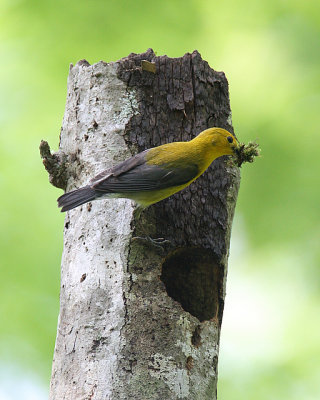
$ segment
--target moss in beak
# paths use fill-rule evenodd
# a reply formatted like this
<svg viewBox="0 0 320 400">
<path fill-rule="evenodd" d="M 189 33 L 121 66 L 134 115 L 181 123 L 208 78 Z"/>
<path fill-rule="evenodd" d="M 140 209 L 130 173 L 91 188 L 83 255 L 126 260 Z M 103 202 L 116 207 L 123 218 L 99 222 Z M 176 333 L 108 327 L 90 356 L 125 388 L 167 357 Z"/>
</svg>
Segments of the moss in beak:
<svg viewBox="0 0 320 400">
<path fill-rule="evenodd" d="M 243 163 L 247 162 L 252 163 L 256 157 L 260 156 L 261 149 L 260 151 L 259 146 L 259 144 L 255 142 L 249 142 L 248 144 L 240 143 L 238 141 L 238 146 L 233 148 L 234 154 L 233 158 L 233 163 L 240 167 Z"/>
</svg>

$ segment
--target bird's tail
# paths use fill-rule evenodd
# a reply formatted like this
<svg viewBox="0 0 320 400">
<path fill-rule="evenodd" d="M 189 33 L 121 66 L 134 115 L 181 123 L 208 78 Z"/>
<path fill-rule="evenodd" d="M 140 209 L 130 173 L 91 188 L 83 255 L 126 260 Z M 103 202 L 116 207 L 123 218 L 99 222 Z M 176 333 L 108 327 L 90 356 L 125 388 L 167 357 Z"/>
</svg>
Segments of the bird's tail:
<svg viewBox="0 0 320 400">
<path fill-rule="evenodd" d="M 94 189 L 93 189 L 89 186 L 85 186 L 85 187 L 74 190 L 70 192 L 64 194 L 57 199 L 58 203 L 58 207 L 62 207 L 61 212 L 64 212 L 72 209 L 87 202 L 94 200 L 96 198 L 96 194 Z"/>
</svg>

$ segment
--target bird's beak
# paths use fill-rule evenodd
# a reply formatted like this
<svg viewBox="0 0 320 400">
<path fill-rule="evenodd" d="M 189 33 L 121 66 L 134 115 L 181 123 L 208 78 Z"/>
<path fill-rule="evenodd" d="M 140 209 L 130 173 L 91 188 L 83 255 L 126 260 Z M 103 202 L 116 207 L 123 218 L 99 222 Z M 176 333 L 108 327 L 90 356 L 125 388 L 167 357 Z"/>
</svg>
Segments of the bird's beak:
<svg viewBox="0 0 320 400">
<path fill-rule="evenodd" d="M 240 145 L 239 141 L 235 138 L 236 142 L 232 147 L 233 152 L 236 153 L 236 150 L 239 149 Z"/>
<path fill-rule="evenodd" d="M 231 147 L 234 154 L 236 154 L 236 152 L 239 148 L 239 142 L 238 142 L 232 146 Z"/>
</svg>

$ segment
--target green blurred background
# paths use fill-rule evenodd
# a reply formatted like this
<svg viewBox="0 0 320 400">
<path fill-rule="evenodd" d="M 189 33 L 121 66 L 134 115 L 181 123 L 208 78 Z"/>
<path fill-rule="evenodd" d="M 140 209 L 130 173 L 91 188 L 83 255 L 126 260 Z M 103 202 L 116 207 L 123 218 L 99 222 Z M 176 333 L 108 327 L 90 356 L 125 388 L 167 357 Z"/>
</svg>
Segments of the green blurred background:
<svg viewBox="0 0 320 400">
<path fill-rule="evenodd" d="M 85 58 L 91 63 L 116 60 L 133 52 L 143 52 L 150 46 L 159 54 L 177 57 L 197 49 L 215 70 L 224 70 L 229 80 L 234 129 L 242 142 L 258 139 L 264 155 L 252 165 L 243 165 L 242 180 L 234 225 L 219 366 L 219 399 L 224 400 L 304 399 L 320 399 L 320 338 L 319 241 L 320 237 L 319 188 L 320 56 L 320 6 L 318 0 L 219 1 L 201 0 L 126 1 L 122 0 L 0 0 L 0 184 L 1 196 L 0 219 L 0 399 L 45 399 L 47 395 L 59 305 L 59 269 L 62 246 L 63 217 L 57 210 L 56 199 L 61 192 L 49 185 L 38 151 L 39 141 L 44 138 L 56 149 L 64 110 L 69 63 Z"/>
</svg>

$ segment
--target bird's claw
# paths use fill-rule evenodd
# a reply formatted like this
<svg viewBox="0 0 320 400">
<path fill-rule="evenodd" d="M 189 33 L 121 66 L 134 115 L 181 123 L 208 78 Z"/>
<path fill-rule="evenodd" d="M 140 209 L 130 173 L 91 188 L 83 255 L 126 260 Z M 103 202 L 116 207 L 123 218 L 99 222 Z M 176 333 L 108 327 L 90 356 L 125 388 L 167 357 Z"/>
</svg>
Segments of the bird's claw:
<svg viewBox="0 0 320 400">
<path fill-rule="evenodd" d="M 163 250 L 165 245 L 170 244 L 171 244 L 171 241 L 164 238 L 156 238 L 154 239 L 149 236 L 144 237 L 136 236 L 137 237 L 133 237 L 132 240 L 139 240 L 137 239 L 143 240 L 162 250 Z"/>
</svg>

